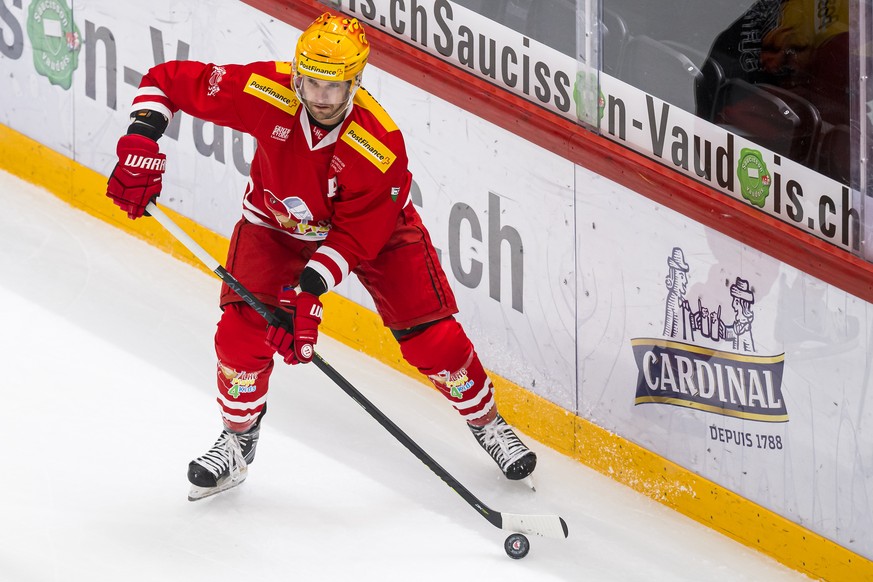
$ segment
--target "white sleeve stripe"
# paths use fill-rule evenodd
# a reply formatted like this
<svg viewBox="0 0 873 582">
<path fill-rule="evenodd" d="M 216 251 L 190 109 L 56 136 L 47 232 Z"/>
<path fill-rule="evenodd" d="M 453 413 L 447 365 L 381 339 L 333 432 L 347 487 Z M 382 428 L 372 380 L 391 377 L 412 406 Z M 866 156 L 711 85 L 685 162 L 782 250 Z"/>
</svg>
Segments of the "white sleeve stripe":
<svg viewBox="0 0 873 582">
<path fill-rule="evenodd" d="M 317 254 L 321 254 L 333 262 L 339 270 L 341 274 L 341 279 L 343 279 L 349 274 L 349 267 L 348 263 L 339 252 L 332 248 L 325 245 L 318 249 Z"/>
<path fill-rule="evenodd" d="M 327 266 L 317 261 L 310 260 L 306 266 L 316 271 L 324 280 L 327 287 L 327 291 L 331 291 L 335 287 L 337 283 Z"/>
<path fill-rule="evenodd" d="M 287 234 L 287 231 L 283 231 L 271 225 L 267 222 L 268 216 L 245 199 L 243 200 L 243 214 L 248 221 L 261 226 L 265 226 L 277 231 L 283 232 Z"/>
<path fill-rule="evenodd" d="M 137 91 L 137 95 L 157 95 L 166 97 L 166 94 L 162 90 L 155 86 L 145 86 L 143 87 L 139 87 Z"/>
</svg>

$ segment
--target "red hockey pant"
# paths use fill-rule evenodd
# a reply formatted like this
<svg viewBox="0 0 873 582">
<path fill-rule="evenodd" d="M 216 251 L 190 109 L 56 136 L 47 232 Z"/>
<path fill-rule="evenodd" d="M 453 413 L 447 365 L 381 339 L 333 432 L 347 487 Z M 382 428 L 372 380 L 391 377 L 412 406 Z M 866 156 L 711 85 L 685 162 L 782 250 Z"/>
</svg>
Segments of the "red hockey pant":
<svg viewBox="0 0 873 582">
<path fill-rule="evenodd" d="M 403 338 L 399 343 L 404 358 L 429 378 L 467 421 L 479 424 L 494 417 L 493 388 L 470 341 L 459 323 L 451 316 L 457 312 L 456 303 L 428 234 L 413 206 L 408 204 L 399 217 L 395 232 L 377 257 L 358 265 L 354 272 L 372 297 L 384 324 L 392 330 L 402 330 L 433 322 L 437 322 Z M 265 343 L 266 321 L 224 285 L 220 296 L 223 311 L 215 336 L 215 347 L 218 360 L 218 400 L 225 426 L 240 433 L 250 427 L 265 406 L 274 353 Z M 276 295 L 283 285 L 297 285 L 303 268 L 317 247 L 315 243 L 298 240 L 280 232 L 241 220 L 236 226 L 230 242 L 227 269 L 250 291 L 269 306 L 277 306 Z"/>
</svg>

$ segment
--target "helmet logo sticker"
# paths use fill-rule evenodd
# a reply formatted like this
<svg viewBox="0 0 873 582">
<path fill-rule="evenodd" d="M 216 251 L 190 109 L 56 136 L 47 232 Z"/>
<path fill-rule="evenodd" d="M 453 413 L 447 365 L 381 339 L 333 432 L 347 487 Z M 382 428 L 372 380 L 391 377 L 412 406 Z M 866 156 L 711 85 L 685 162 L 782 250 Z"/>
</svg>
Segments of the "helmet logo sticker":
<svg viewBox="0 0 873 582">
<path fill-rule="evenodd" d="M 343 76 L 344 64 L 339 64 L 335 65 L 326 63 L 315 62 L 307 59 L 300 59 L 297 65 L 298 71 L 304 74 L 315 77 L 324 78 L 328 80 L 342 80 Z"/>
</svg>

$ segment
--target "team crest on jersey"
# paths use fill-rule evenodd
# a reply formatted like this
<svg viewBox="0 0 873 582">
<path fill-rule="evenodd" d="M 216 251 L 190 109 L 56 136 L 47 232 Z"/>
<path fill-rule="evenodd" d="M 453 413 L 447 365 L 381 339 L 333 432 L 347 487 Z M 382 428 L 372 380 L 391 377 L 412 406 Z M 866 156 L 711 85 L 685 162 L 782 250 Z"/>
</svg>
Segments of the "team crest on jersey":
<svg viewBox="0 0 873 582">
<path fill-rule="evenodd" d="M 219 66 L 214 66 L 212 73 L 209 80 L 209 86 L 206 94 L 210 97 L 215 96 L 220 90 L 219 84 L 226 73 L 226 68 Z"/>
<path fill-rule="evenodd" d="M 269 208 L 280 225 L 294 235 L 307 239 L 322 240 L 326 237 L 331 225 L 328 221 L 313 222 L 314 216 L 306 204 L 301 198 L 294 196 L 284 198 L 280 201 L 277 197 L 267 190 L 271 202 Z M 280 202 L 283 208 L 277 207 Z"/>
<path fill-rule="evenodd" d="M 313 219 L 313 215 L 306 204 L 301 198 L 292 196 L 282 199 L 282 203 L 288 213 L 289 218 L 293 218 L 298 221 L 308 221 Z"/>
<path fill-rule="evenodd" d="M 351 122 L 341 139 L 369 160 L 383 173 L 387 171 L 396 159 L 396 157 L 391 150 L 361 126 L 355 122 Z"/>
</svg>

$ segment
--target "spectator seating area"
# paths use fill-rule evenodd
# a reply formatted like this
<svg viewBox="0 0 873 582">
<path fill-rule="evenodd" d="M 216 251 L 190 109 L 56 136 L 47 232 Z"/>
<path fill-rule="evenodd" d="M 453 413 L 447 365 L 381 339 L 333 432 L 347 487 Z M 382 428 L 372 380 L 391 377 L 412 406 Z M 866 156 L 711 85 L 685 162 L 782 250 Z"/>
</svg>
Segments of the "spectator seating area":
<svg viewBox="0 0 873 582">
<path fill-rule="evenodd" d="M 727 75 L 719 62 L 700 50 L 670 39 L 652 37 L 644 32 L 632 30 L 623 16 L 607 7 L 601 10 L 601 70 L 675 106 L 679 107 L 845 184 L 851 184 L 851 159 L 848 85 L 848 33 L 836 35 L 821 45 L 812 55 L 809 84 L 801 89 L 789 90 L 768 84 L 753 84 Z M 576 0 L 454 0 L 465 6 L 568 55 L 576 55 Z"/>
<path fill-rule="evenodd" d="M 674 105 L 680 107 L 752 141 L 845 184 L 852 183 L 848 86 L 848 33 L 836 35 L 820 46 L 812 56 L 809 86 L 802 89 L 790 90 L 767 84 L 752 84 L 741 79 L 728 78 L 718 62 L 700 51 L 676 42 L 633 33 L 617 13 L 604 10 L 604 26 L 621 32 L 609 40 L 605 31 L 603 43 L 603 71 Z"/>
</svg>

